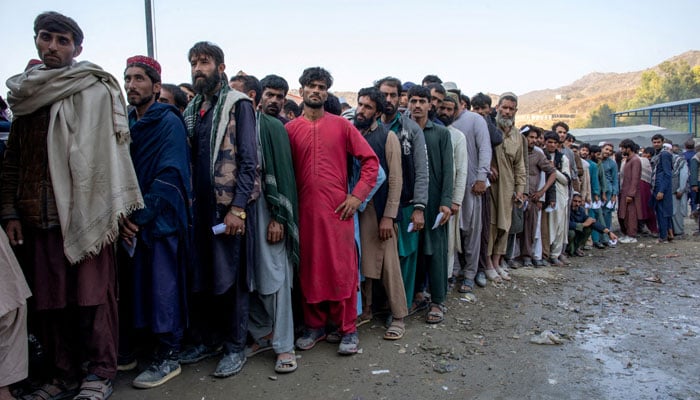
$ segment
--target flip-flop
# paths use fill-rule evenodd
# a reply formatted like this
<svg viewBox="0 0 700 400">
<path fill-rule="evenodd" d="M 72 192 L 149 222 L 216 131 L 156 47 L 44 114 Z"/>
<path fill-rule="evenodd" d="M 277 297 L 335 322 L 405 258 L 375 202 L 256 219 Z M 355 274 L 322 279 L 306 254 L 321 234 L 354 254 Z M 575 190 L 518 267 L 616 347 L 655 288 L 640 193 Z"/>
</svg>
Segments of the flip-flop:
<svg viewBox="0 0 700 400">
<path fill-rule="evenodd" d="M 245 355 L 247 358 L 273 349 L 270 339 L 262 338 L 253 343 L 252 345 L 245 348 Z"/>
<path fill-rule="evenodd" d="M 425 299 L 423 299 L 418 301 L 414 300 L 408 314 L 410 316 L 427 309 L 429 305 L 429 302 Z"/>
<path fill-rule="evenodd" d="M 277 358 L 274 369 L 278 373 L 290 373 L 296 371 L 298 367 L 295 354 L 292 350 L 291 354 L 291 357 Z"/>
<path fill-rule="evenodd" d="M 356 318 L 356 327 L 359 327 L 370 322 L 371 321 L 373 317 L 371 316 L 367 317 L 363 317 L 364 314 L 362 314 Z"/>
<path fill-rule="evenodd" d="M 444 313 L 446 309 L 442 304 L 432 303 L 430 305 L 430 310 L 426 316 L 426 323 L 431 324 L 438 324 L 444 321 Z M 436 308 L 440 311 L 433 311 L 432 308 Z"/>
</svg>

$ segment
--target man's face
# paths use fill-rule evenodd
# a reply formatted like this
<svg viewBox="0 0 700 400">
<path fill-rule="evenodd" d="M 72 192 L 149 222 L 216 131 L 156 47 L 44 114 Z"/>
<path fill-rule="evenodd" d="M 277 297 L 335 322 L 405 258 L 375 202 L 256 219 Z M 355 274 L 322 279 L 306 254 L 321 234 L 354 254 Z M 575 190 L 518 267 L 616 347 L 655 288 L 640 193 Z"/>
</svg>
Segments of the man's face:
<svg viewBox="0 0 700 400">
<path fill-rule="evenodd" d="M 165 104 L 170 104 L 176 106 L 174 95 L 173 93 L 166 89 L 161 87 L 160 94 L 158 101 Z"/>
<path fill-rule="evenodd" d="M 302 87 L 300 91 L 302 95 L 305 107 L 309 107 L 314 109 L 318 109 L 322 108 L 328 96 L 328 88 L 324 80 L 314 80 L 307 85 Z"/>
<path fill-rule="evenodd" d="M 574 154 L 575 155 L 579 155 L 579 148 L 577 147 L 570 147 L 570 143 L 569 146 Z"/>
<path fill-rule="evenodd" d="M 136 66 L 128 67 L 124 73 L 125 89 L 128 103 L 135 107 L 139 107 L 148 104 L 153 101 L 155 94 L 156 93 L 160 92 L 161 83 L 153 83 L 143 68 Z"/>
<path fill-rule="evenodd" d="M 438 92 L 434 89 L 431 89 L 431 108 L 433 112 L 437 114 L 439 109 L 443 102 L 445 97 L 446 96 Z"/>
<path fill-rule="evenodd" d="M 602 152 L 594 152 L 596 153 L 591 153 L 591 160 L 598 162 L 600 160 L 602 156 Z"/>
<path fill-rule="evenodd" d="M 189 102 L 194 98 L 195 94 L 195 93 L 191 91 L 191 90 L 184 86 L 180 86 L 180 89 L 186 94 L 188 103 Z"/>
<path fill-rule="evenodd" d="M 589 149 L 586 147 L 582 147 L 579 152 L 580 156 L 584 159 L 588 159 L 589 155 Z"/>
<path fill-rule="evenodd" d="M 71 65 L 73 59 L 79 55 L 82 50 L 82 46 L 76 46 L 74 42 L 72 33 L 64 33 L 50 32 L 41 28 L 35 38 L 35 43 L 39 56 L 42 61 L 49 69 L 60 68 Z"/>
<path fill-rule="evenodd" d="M 473 111 L 484 117 L 486 117 L 490 114 L 491 110 L 491 108 L 487 106 L 482 106 L 484 107 L 475 107 L 474 106 Z"/>
<path fill-rule="evenodd" d="M 561 142 L 565 142 L 568 131 L 563 127 L 561 126 L 557 126 L 555 132 L 556 133 L 558 134 Z"/>
<path fill-rule="evenodd" d="M 613 154 L 613 148 L 611 145 L 607 145 L 602 148 L 602 155 L 603 159 L 607 159 L 608 158 Z"/>
<path fill-rule="evenodd" d="M 559 143 L 557 140 L 551 139 L 547 139 L 545 143 L 546 149 L 549 153 L 552 153 L 556 151 L 559 145 Z"/>
<path fill-rule="evenodd" d="M 536 131 L 532 130 L 531 129 L 528 133 L 527 137 L 528 145 L 529 150 L 532 150 L 537 144 L 539 136 L 538 135 Z"/>
<path fill-rule="evenodd" d="M 659 150 L 662 148 L 663 144 L 663 140 L 659 139 L 652 139 L 652 144 L 655 150 Z"/>
<path fill-rule="evenodd" d="M 377 112 L 376 103 L 368 96 L 362 96 L 358 98 L 358 103 L 355 115 L 354 124 L 360 131 L 368 129 L 379 116 L 379 113 Z"/>
<path fill-rule="evenodd" d="M 400 98 L 398 88 L 387 84 L 383 84 L 379 86 L 379 91 L 385 96 L 386 102 L 386 107 L 384 113 L 386 116 L 393 117 L 398 110 Z"/>
<path fill-rule="evenodd" d="M 582 203 L 582 198 L 579 196 L 574 196 L 572 199 L 572 204 L 571 206 L 572 210 L 576 211 L 581 205 Z"/>
<path fill-rule="evenodd" d="M 508 99 L 504 99 L 500 101 L 497 110 L 497 121 L 500 126 L 508 128 L 512 127 L 514 123 L 514 118 L 517 111 L 517 104 L 513 101 Z"/>
<path fill-rule="evenodd" d="M 263 90 L 260 102 L 261 107 L 264 113 L 273 116 L 278 116 L 282 110 L 285 100 L 285 92 L 281 89 L 265 88 Z"/>
<path fill-rule="evenodd" d="M 429 99 L 425 97 L 414 96 L 409 99 L 409 108 L 411 115 L 415 120 L 426 118 L 428 117 L 428 113 L 431 107 Z"/>
<path fill-rule="evenodd" d="M 443 101 L 439 108 L 438 114 L 438 118 L 447 126 L 451 125 L 454 120 L 456 111 L 455 103 L 448 101 Z"/>
<path fill-rule="evenodd" d="M 407 91 L 402 91 L 400 95 L 399 104 L 400 107 L 408 108 L 408 98 Z"/>
<path fill-rule="evenodd" d="M 195 55 L 190 59 L 191 67 L 192 83 L 196 93 L 201 94 L 209 94 L 214 92 L 221 81 L 221 74 L 225 67 L 223 63 L 218 66 L 216 66 L 213 58 L 206 55 Z"/>
</svg>

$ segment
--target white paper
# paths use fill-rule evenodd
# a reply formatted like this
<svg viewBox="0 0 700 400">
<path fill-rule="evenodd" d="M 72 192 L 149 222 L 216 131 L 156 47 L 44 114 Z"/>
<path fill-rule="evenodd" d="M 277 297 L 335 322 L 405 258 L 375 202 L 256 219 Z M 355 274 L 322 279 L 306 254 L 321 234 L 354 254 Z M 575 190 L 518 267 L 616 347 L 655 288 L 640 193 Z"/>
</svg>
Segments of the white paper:
<svg viewBox="0 0 700 400">
<path fill-rule="evenodd" d="M 587 202 L 586 202 L 584 206 L 586 209 L 590 209 L 592 206 L 592 204 Z"/>
<path fill-rule="evenodd" d="M 556 203 L 554 207 L 549 206 L 547 207 L 546 207 L 544 211 L 548 213 L 550 213 L 556 210 L 557 208 L 557 206 Z"/>
<path fill-rule="evenodd" d="M 434 224 L 431 229 L 433 229 L 433 230 L 439 227 L 440 226 L 440 222 L 444 216 L 444 212 L 440 212 L 436 217 Z"/>
<path fill-rule="evenodd" d="M 610 209 L 614 209 L 616 204 L 616 202 L 608 201 L 606 205 L 607 208 Z"/>
<path fill-rule="evenodd" d="M 211 228 L 214 235 L 216 235 L 223 234 L 226 230 L 226 225 L 225 223 L 221 223 L 217 225 L 216 225 Z"/>
<path fill-rule="evenodd" d="M 592 203 L 591 208 L 594 210 L 600 209 L 602 204 L 600 200 Z"/>
<path fill-rule="evenodd" d="M 410 222 L 407 228 L 407 232 L 409 232 L 409 233 L 414 231 L 414 226 L 413 222 Z"/>
</svg>

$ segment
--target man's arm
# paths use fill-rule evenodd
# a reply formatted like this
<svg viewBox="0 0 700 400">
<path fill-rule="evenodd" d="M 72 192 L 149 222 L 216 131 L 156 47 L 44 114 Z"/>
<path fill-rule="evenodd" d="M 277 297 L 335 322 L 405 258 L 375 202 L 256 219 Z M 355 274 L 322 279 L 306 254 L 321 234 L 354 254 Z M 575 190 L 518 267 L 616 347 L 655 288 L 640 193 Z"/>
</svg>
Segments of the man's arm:
<svg viewBox="0 0 700 400">
<path fill-rule="evenodd" d="M 454 212 L 454 208 L 458 208 L 461 206 L 464 196 L 468 171 L 467 151 L 466 144 L 466 139 L 464 135 L 461 131 L 457 131 L 455 135 L 451 135 L 454 163 L 454 179 L 455 179 L 452 197 L 452 207 Z"/>
<path fill-rule="evenodd" d="M 0 217 L 5 225 L 7 234 L 10 244 L 15 245 L 22 244 L 23 240 L 23 234 L 21 225 L 19 221 L 19 214 L 16 207 L 16 198 L 19 182 L 19 158 L 20 146 L 19 135 L 16 131 L 17 123 L 14 123 L 11 127 L 4 156 L 3 167 L 0 176 Z"/>
<path fill-rule="evenodd" d="M 412 203 L 423 208 L 427 205 L 428 199 L 428 187 L 429 183 L 428 164 L 427 151 L 424 134 L 421 128 L 414 121 L 402 114 L 402 129 L 406 129 L 409 134 L 412 147 L 415 179 L 414 184 L 414 190 Z"/>
</svg>

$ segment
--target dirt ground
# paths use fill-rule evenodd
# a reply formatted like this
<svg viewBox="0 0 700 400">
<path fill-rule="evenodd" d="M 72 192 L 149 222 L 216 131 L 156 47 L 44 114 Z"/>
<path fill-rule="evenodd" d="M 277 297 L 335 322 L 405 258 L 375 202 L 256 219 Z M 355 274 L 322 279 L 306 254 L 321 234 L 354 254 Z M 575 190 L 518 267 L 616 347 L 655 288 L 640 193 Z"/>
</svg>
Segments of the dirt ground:
<svg viewBox="0 0 700 400">
<path fill-rule="evenodd" d="M 211 359 L 192 366 L 183 366 L 183 373 L 162 387 L 143 391 L 131 388 L 130 383 L 137 372 L 121 373 L 117 379 L 114 399 L 182 399 L 205 400 L 234 399 L 603 399 L 700 399 L 700 238 L 692 236 L 694 222 L 687 219 L 686 238 L 659 245 L 654 238 L 644 237 L 636 244 L 619 244 L 617 248 L 587 251 L 586 257 L 572 259 L 571 267 L 522 268 L 510 271 L 513 279 L 510 283 L 476 288 L 476 302 L 461 297 L 456 291 L 450 294 L 445 322 L 438 325 L 425 325 L 423 314 L 408 318 L 406 336 L 398 342 L 383 341 L 383 321 L 378 319 L 359 328 L 362 353 L 351 357 L 336 355 L 337 346 L 322 342 L 308 352 L 298 352 L 299 369 L 290 375 L 278 375 L 273 372 L 274 353 L 266 353 L 250 358 L 241 373 L 225 380 L 211 377 L 217 360 Z M 564 342 L 557 345 L 533 344 L 530 340 L 546 330 L 554 331 Z"/>
</svg>

